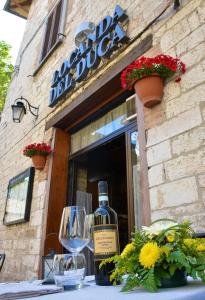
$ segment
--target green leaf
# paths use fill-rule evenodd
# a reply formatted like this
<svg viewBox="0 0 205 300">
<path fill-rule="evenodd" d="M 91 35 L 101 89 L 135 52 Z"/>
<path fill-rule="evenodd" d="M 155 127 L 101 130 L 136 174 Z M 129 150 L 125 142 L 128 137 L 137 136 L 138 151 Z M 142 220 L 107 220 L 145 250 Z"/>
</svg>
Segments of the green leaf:
<svg viewBox="0 0 205 300">
<path fill-rule="evenodd" d="M 171 264 L 169 267 L 169 271 L 171 276 L 173 276 L 173 275 L 178 267 L 176 264 Z"/>
<path fill-rule="evenodd" d="M 7 92 L 11 78 L 12 73 L 14 69 L 14 68 L 10 61 L 11 57 L 9 53 L 9 52 L 11 48 L 6 42 L 2 41 L 0 41 L 0 112 L 1 110 L 2 112 L 5 101 Z"/>
<path fill-rule="evenodd" d="M 197 261 L 195 257 L 187 256 L 188 261 L 192 264 L 195 265 L 193 264 L 197 264 Z"/>
<path fill-rule="evenodd" d="M 193 269 L 190 274 L 192 278 L 196 280 L 198 278 L 197 275 L 197 271 Z"/>
<path fill-rule="evenodd" d="M 170 278 L 170 276 L 166 271 L 161 268 L 158 268 L 156 271 L 157 276 L 160 278 Z"/>
<path fill-rule="evenodd" d="M 147 275 L 147 278 L 145 280 L 144 279 L 142 283 L 144 287 L 148 290 L 152 292 L 156 292 L 158 289 L 156 282 L 154 273 L 154 269 L 152 269 L 154 268 L 150 269 Z"/>
<path fill-rule="evenodd" d="M 181 264 L 181 266 L 185 266 L 183 267 L 188 268 L 190 267 L 189 262 L 184 254 L 181 250 L 177 250 L 173 252 L 172 252 L 168 258 L 167 259 L 168 262 L 173 262 L 171 263 L 175 262 Z"/>
<path fill-rule="evenodd" d="M 200 265 L 194 268 L 198 271 L 204 271 L 205 269 L 205 265 Z"/>
<path fill-rule="evenodd" d="M 132 290 L 136 287 L 139 286 L 139 279 L 134 275 L 130 275 L 127 279 L 125 284 L 121 291 L 124 292 L 126 292 Z"/>
</svg>

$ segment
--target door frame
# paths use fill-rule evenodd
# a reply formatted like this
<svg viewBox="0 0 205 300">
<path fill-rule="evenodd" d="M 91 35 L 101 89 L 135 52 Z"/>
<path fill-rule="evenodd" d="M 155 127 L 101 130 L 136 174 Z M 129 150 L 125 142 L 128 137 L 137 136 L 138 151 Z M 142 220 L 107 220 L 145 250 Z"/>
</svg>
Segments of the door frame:
<svg viewBox="0 0 205 300">
<path fill-rule="evenodd" d="M 134 121 L 120 129 L 109 135 L 99 140 L 69 156 L 69 177 L 70 179 L 68 189 L 70 196 L 68 200 L 68 205 L 74 205 L 74 201 L 75 197 L 74 193 L 76 181 L 76 177 L 75 158 L 99 147 L 103 145 L 124 134 L 125 140 L 126 162 L 126 172 L 125 177 L 126 175 L 127 189 L 127 200 L 128 222 L 128 236 L 130 240 L 131 234 L 134 228 L 134 199 L 132 183 L 133 179 L 132 180 L 131 159 L 131 145 L 129 145 L 130 140 L 129 135 L 133 130 L 137 130 L 137 122 L 136 118 Z"/>
<path fill-rule="evenodd" d="M 134 180 L 133 175 L 132 167 L 131 152 L 131 133 L 134 131 L 138 131 L 137 125 L 136 123 L 131 125 L 129 129 L 125 132 L 126 152 L 126 166 L 127 190 L 127 197 L 128 211 L 128 215 L 130 219 L 129 221 L 128 219 L 128 230 L 129 238 L 131 238 L 131 234 L 134 230 L 134 229 L 137 224 L 135 224 L 135 214 L 134 199 L 133 180 Z"/>
</svg>

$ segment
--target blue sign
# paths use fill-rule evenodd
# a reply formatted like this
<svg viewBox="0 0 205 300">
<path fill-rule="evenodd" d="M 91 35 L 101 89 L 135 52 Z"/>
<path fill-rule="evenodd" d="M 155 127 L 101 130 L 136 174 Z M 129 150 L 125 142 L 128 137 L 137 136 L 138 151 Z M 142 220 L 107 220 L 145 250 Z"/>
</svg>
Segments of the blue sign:
<svg viewBox="0 0 205 300">
<path fill-rule="evenodd" d="M 63 96 L 67 93 L 74 89 L 76 82 L 80 82 L 86 78 L 88 74 L 91 69 L 96 69 L 99 65 L 102 58 L 110 58 L 113 52 L 117 50 L 122 44 L 127 43 L 129 39 L 126 34 L 122 27 L 123 23 L 128 20 L 128 16 L 126 15 L 124 10 L 118 5 L 115 8 L 114 13 L 112 17 L 108 15 L 97 25 L 92 33 L 87 34 L 87 38 L 84 42 L 80 43 L 79 47 L 72 51 L 68 58 L 64 61 L 59 69 L 54 72 L 53 77 L 50 93 L 49 102 L 49 107 L 54 107 Z"/>
</svg>

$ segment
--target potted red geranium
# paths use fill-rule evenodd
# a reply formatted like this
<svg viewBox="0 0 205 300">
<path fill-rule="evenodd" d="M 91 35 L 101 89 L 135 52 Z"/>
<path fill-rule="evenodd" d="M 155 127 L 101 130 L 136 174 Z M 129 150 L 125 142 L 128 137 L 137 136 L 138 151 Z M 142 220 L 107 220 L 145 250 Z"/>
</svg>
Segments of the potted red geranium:
<svg viewBox="0 0 205 300">
<path fill-rule="evenodd" d="M 163 90 L 164 80 L 173 76 L 173 75 L 177 75 L 176 82 L 181 81 L 180 74 L 185 73 L 185 64 L 178 59 L 164 54 L 160 54 L 152 58 L 142 56 L 130 65 L 122 72 L 121 77 L 121 84 L 124 89 L 130 89 L 130 90 L 134 88 L 136 93 L 140 99 L 143 103 L 145 107 L 151 107 L 161 102 L 163 94 Z"/>
<path fill-rule="evenodd" d="M 35 143 L 27 145 L 23 150 L 23 155 L 24 155 L 31 158 L 34 166 L 36 169 L 41 170 L 44 168 L 46 161 L 47 156 L 52 153 L 52 149 L 51 149 L 50 145 L 47 144 L 42 142 L 43 143 Z"/>
</svg>

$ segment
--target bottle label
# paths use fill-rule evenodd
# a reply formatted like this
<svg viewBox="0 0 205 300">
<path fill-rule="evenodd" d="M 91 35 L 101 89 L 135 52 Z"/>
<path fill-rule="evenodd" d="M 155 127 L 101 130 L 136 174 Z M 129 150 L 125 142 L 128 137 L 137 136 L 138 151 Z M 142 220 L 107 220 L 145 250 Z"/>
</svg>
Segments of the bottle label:
<svg viewBox="0 0 205 300">
<path fill-rule="evenodd" d="M 108 195 L 99 195 L 99 202 L 104 201 L 108 201 Z"/>
<path fill-rule="evenodd" d="M 119 253 L 118 236 L 117 224 L 107 224 L 105 225 L 98 225 L 94 226 L 93 234 L 94 246 L 94 260 L 102 260 L 102 259 L 110 257 Z"/>
</svg>

